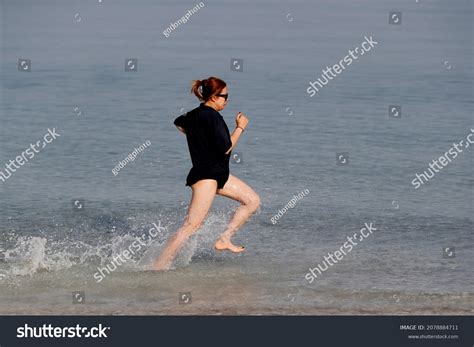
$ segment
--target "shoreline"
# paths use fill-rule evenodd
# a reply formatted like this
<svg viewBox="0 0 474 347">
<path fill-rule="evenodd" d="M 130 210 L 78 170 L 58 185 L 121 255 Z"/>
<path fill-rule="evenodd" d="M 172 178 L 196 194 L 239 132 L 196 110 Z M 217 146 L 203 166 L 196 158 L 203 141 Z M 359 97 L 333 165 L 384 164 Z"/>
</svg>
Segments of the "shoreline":
<svg viewBox="0 0 474 347">
<path fill-rule="evenodd" d="M 75 304 L 74 307 L 63 306 L 51 308 L 49 307 L 34 307 L 14 308 L 0 307 L 0 316 L 29 316 L 42 315 L 65 316 L 69 315 L 80 316 L 194 316 L 351 316 L 355 315 L 368 316 L 421 316 L 425 315 L 448 316 L 462 316 L 474 314 L 474 309 L 466 309 L 444 308 L 436 310 L 429 308 L 387 308 L 382 312 L 376 309 L 356 308 L 344 310 L 332 308 L 283 307 L 268 309 L 270 308 L 220 308 L 190 307 L 180 306 L 176 308 L 166 307 L 168 308 L 159 307 L 141 306 L 125 308 L 118 308 L 90 307 L 94 304 L 89 304 L 82 308 Z"/>
</svg>

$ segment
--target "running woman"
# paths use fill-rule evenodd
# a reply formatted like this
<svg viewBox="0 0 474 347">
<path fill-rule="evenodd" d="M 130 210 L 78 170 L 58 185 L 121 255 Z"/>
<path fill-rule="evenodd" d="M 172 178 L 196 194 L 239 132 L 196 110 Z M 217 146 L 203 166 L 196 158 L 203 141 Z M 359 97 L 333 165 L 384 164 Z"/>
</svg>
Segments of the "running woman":
<svg viewBox="0 0 474 347">
<path fill-rule="evenodd" d="M 229 167 L 229 160 L 232 152 L 248 124 L 249 120 L 243 113 L 239 112 L 236 117 L 236 127 L 231 135 L 223 117 L 219 114 L 227 105 L 228 95 L 227 84 L 222 80 L 214 76 L 207 79 L 193 81 L 191 90 L 201 102 L 199 106 L 186 114 L 175 119 L 174 123 L 179 131 L 185 134 L 193 166 L 186 179 L 186 186 L 192 187 L 192 196 L 189 208 L 182 227 L 168 240 L 161 254 L 155 261 L 153 266 L 155 270 L 167 270 L 187 239 L 201 227 L 208 213 L 216 194 L 238 201 L 240 204 L 226 229 L 215 243 L 214 248 L 219 251 L 226 250 L 236 253 L 244 252 L 245 247 L 235 245 L 231 242 L 231 238 L 240 227 L 256 212 L 260 205 L 260 197 L 251 187 L 236 177 L 230 174 Z"/>
</svg>

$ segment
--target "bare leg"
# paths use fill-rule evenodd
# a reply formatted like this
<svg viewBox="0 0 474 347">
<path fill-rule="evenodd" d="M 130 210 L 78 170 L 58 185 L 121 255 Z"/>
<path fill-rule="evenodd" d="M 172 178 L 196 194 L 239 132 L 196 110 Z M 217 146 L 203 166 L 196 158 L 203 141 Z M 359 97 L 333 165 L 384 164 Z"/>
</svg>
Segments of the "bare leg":
<svg viewBox="0 0 474 347">
<path fill-rule="evenodd" d="M 215 196 L 217 188 L 217 180 L 205 179 L 197 182 L 191 186 L 193 192 L 189 210 L 182 227 L 168 240 L 166 245 L 159 257 L 155 260 L 153 268 L 156 270 L 163 270 L 168 269 L 174 259 L 188 238 L 196 231 L 200 228 L 211 206 Z"/>
<path fill-rule="evenodd" d="M 260 199 L 257 193 L 248 185 L 233 175 L 230 175 L 228 180 L 222 189 L 217 189 L 217 194 L 239 201 L 241 204 L 236 211 L 226 230 L 224 232 L 216 242 L 214 247 L 218 250 L 229 250 L 236 253 L 244 251 L 245 247 L 233 245 L 230 240 L 234 233 L 250 218 L 252 214 L 256 212 L 260 205 Z"/>
</svg>

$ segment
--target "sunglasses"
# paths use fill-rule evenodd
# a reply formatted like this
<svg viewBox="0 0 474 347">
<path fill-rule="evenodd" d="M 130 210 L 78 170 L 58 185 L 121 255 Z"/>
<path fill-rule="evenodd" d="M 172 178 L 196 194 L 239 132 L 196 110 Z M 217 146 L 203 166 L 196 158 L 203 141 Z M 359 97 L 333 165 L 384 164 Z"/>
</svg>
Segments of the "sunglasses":
<svg viewBox="0 0 474 347">
<path fill-rule="evenodd" d="M 222 97 L 227 101 L 228 97 L 229 94 L 217 94 L 217 96 Z"/>
</svg>

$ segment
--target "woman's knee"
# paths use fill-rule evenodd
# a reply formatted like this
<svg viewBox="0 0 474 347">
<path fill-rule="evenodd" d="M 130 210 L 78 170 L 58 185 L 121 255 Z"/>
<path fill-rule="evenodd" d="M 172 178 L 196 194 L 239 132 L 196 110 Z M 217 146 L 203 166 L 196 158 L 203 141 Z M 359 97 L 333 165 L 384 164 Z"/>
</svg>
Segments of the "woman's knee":
<svg viewBox="0 0 474 347">
<path fill-rule="evenodd" d="M 257 211 L 261 204 L 261 202 L 260 198 L 257 194 L 253 194 L 255 195 L 250 196 L 245 203 L 251 211 L 253 213 Z"/>
</svg>

